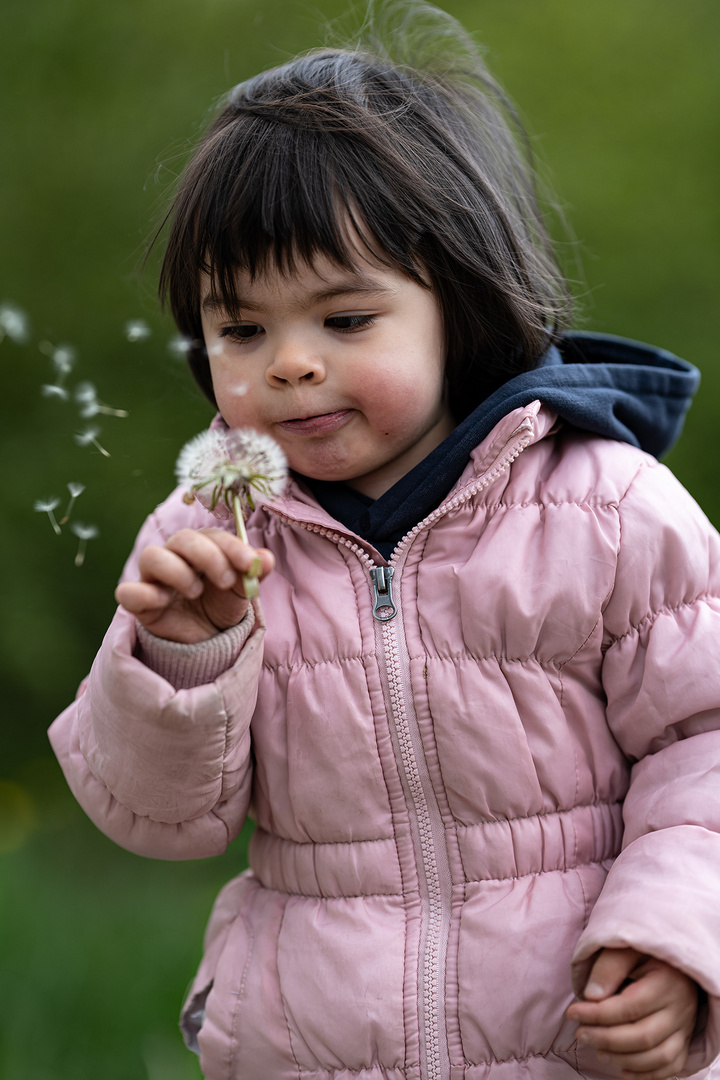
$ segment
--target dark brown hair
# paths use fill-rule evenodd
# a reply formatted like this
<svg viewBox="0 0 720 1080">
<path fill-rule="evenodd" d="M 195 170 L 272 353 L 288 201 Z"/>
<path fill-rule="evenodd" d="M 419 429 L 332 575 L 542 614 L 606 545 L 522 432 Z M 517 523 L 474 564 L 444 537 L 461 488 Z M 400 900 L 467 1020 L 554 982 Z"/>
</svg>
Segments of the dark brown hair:
<svg viewBox="0 0 720 1080">
<path fill-rule="evenodd" d="M 255 275 L 272 263 L 289 274 L 297 263 L 324 254 L 345 268 L 357 262 L 347 218 L 375 259 L 434 290 L 442 309 L 446 339 L 449 406 L 458 421 L 508 378 L 533 367 L 569 320 L 570 296 L 543 223 L 527 138 L 507 99 L 487 71 L 473 43 L 451 16 L 417 0 L 393 0 L 382 9 L 392 25 L 378 39 L 377 26 L 366 26 L 362 42 L 350 48 L 317 50 L 237 85 L 200 142 L 184 174 L 167 218 L 171 227 L 160 279 L 161 298 L 169 302 L 179 330 L 193 343 L 188 357 L 194 376 L 210 400 L 214 398 L 200 322 L 200 275 L 205 270 L 228 311 L 234 313 L 234 276 L 239 267 Z"/>
</svg>

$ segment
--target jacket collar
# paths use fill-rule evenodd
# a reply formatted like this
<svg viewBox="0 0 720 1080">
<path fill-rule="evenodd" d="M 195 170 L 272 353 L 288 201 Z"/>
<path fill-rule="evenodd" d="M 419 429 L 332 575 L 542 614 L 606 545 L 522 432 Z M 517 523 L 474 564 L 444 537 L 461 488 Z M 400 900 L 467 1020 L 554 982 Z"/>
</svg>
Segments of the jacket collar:
<svg viewBox="0 0 720 1080">
<path fill-rule="evenodd" d="M 511 443 L 521 439 L 526 446 L 539 441 L 552 431 L 556 422 L 556 415 L 537 400 L 527 405 L 513 410 L 503 417 L 472 452 L 462 473 L 447 495 L 431 508 L 441 513 L 456 497 L 469 491 L 491 473 Z M 291 475 L 283 495 L 270 501 L 264 500 L 265 511 L 302 524 L 342 535 L 364 546 L 370 546 L 387 558 L 403 536 L 428 515 L 424 514 L 412 521 L 397 538 L 389 541 L 390 547 L 340 522 L 319 504 L 313 493 L 302 478 Z"/>
</svg>

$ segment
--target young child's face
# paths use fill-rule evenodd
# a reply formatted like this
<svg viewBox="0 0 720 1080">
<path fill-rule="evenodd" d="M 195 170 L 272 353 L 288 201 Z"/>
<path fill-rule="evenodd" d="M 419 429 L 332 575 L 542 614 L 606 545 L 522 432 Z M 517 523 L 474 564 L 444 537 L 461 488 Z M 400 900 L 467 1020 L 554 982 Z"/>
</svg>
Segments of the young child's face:
<svg viewBox="0 0 720 1080">
<path fill-rule="evenodd" d="M 445 350 L 441 311 L 433 294 L 400 273 L 360 259 L 351 271 L 321 256 L 311 265 L 301 263 L 291 276 L 274 269 L 252 280 L 247 272 L 239 272 L 236 281 L 241 319 L 233 321 L 210 297 L 210 280 L 204 281 L 202 321 L 215 394 L 220 412 L 231 427 L 247 426 L 271 435 L 283 448 L 291 468 L 312 478 L 345 482 L 374 499 L 380 496 L 445 438 L 454 426 L 444 395 Z"/>
</svg>

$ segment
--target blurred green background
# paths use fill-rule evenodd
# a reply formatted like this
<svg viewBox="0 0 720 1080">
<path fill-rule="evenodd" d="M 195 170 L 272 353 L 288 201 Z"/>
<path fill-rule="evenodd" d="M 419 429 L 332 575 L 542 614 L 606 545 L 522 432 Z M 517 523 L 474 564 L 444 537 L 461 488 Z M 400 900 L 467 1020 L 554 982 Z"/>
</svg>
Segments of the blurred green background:
<svg viewBox="0 0 720 1080">
<path fill-rule="evenodd" d="M 27 339 L 0 341 L 3 460 L 7 471 L 0 536 L 2 704 L 0 768 L 0 1079 L 14 1080 L 198 1080 L 197 1063 L 183 1048 L 175 1025 L 181 999 L 200 953 L 202 931 L 213 896 L 222 883 L 245 866 L 244 838 L 221 859 L 181 864 L 152 863 L 118 850 L 88 824 L 67 793 L 46 741 L 46 726 L 74 695 L 114 610 L 113 588 L 139 524 L 172 485 L 172 468 L 180 444 L 206 424 L 211 414 L 168 345 L 175 331 L 156 309 L 154 267 L 139 276 L 137 265 L 188 149 L 215 102 L 233 83 L 322 41 L 324 20 L 343 14 L 345 5 L 329 0 L 320 8 L 279 0 L 146 0 L 4 0 L 0 14 L 0 301 L 16 305 L 30 319 Z M 581 301 L 582 325 L 660 344 L 698 364 L 704 374 L 701 393 L 669 462 L 715 523 L 720 525 L 720 463 L 712 446 L 720 415 L 718 205 L 720 6 L 713 0 L 454 0 L 443 5 L 483 41 L 491 67 L 518 103 L 579 244 L 560 249 Z M 41 386 L 55 380 L 49 352 L 60 344 L 74 347 L 78 359 L 66 385 L 91 379 L 102 401 L 131 415 L 98 417 L 109 458 L 73 440 L 84 424 L 74 402 L 43 396 Z M 86 484 L 72 519 L 99 528 L 82 567 L 74 566 L 77 538 L 66 527 L 58 537 L 34 500 L 57 496 L 65 503 L 70 480 Z M 145 341 L 127 341 L 125 324 L 141 318 L 153 332 Z"/>
</svg>

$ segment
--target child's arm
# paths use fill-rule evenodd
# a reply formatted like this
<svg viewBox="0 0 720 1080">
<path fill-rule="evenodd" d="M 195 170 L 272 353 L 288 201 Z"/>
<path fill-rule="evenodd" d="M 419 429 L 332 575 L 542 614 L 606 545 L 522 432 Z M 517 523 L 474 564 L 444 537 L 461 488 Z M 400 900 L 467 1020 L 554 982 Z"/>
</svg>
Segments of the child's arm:
<svg viewBox="0 0 720 1080">
<path fill-rule="evenodd" d="M 171 568 L 169 585 L 165 550 L 172 537 L 185 531 L 184 544 L 215 520 L 197 504 L 187 507 L 178 491 L 145 522 L 123 575 L 125 597 L 152 626 L 166 634 L 184 627 L 185 638 L 208 639 L 196 647 L 152 638 L 164 649 L 196 653 L 228 637 L 220 633 L 209 639 L 210 630 L 242 617 L 240 625 L 228 632 L 236 646 L 227 662 L 202 681 L 171 682 L 141 661 L 137 617 L 120 606 L 77 698 L 52 725 L 49 737 L 74 795 L 93 822 L 115 842 L 141 855 L 170 859 L 201 858 L 222 852 L 241 830 L 251 796 L 252 767 L 249 725 L 254 711 L 263 652 L 264 622 L 256 601 L 242 619 L 248 601 L 236 593 L 224 609 L 218 593 L 230 594 L 216 585 L 218 557 L 214 551 L 201 555 L 203 579 L 200 597 L 215 597 L 221 605 L 211 603 L 200 618 L 194 603 L 171 585 L 179 576 L 194 580 L 198 569 Z M 163 552 L 159 584 L 143 579 L 155 576 L 150 569 L 140 570 L 144 552 L 151 547 Z M 238 547 L 229 533 L 226 540 L 211 541 L 223 561 L 227 557 L 219 544 Z M 263 558 L 261 570 L 266 574 L 272 562 L 269 556 Z M 239 558 L 241 570 L 246 564 L 247 552 Z M 166 554 L 176 557 L 172 542 Z"/>
<path fill-rule="evenodd" d="M 674 1072 L 686 1076 L 706 1067 L 720 1053 L 720 714 L 720 538 L 689 495 L 664 467 L 645 460 L 619 503 L 619 545 L 614 586 L 603 615 L 605 653 L 602 674 L 608 726 L 632 766 L 630 785 L 623 804 L 624 841 L 590 913 L 573 958 L 573 986 L 579 1000 L 594 977 L 589 974 L 601 951 L 632 949 L 663 964 L 664 972 L 680 973 L 704 990 L 702 1013 L 692 1035 L 686 1062 Z M 604 1015 L 626 1005 L 640 989 L 639 983 L 597 1005 Z M 586 1000 L 571 1007 L 586 1012 L 596 1007 Z M 614 1028 L 613 1043 L 622 1025 L 589 1024 Z M 679 1021 L 685 1010 L 679 1001 L 674 1010 Z M 649 972 L 642 993 L 652 988 Z"/>
<path fill-rule="evenodd" d="M 569 1019 L 580 1024 L 577 1031 L 577 1043 L 597 1050 L 599 1058 L 628 1075 L 646 1080 L 665 1080 L 682 1071 L 688 1056 L 691 1040 L 696 1024 L 698 1005 L 698 986 L 693 980 L 668 964 L 645 956 L 633 949 L 603 949 L 594 962 L 583 993 L 584 1001 L 572 1004 L 567 1013 Z"/>
</svg>

